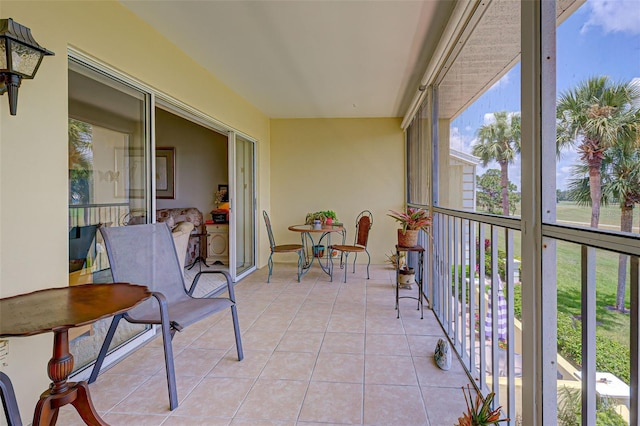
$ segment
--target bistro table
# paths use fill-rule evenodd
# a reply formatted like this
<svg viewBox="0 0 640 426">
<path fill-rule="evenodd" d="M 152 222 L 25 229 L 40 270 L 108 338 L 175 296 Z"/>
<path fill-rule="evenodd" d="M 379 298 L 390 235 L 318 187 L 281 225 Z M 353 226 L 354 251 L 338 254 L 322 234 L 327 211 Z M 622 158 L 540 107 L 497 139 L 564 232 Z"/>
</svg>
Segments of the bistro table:
<svg viewBox="0 0 640 426">
<path fill-rule="evenodd" d="M 329 264 L 329 248 L 331 244 L 331 234 L 337 232 L 342 234 L 342 244 L 344 244 L 346 236 L 346 229 L 341 225 L 323 225 L 319 228 L 315 228 L 314 225 L 293 225 L 288 227 L 289 231 L 299 232 L 301 235 L 302 244 L 304 247 L 303 254 L 302 277 L 310 270 L 316 256 L 321 269 L 329 276 L 331 272 Z M 318 252 L 321 245 L 326 237 L 327 260 L 325 265 L 322 264 L 320 255 Z M 319 238 L 316 244 L 314 238 L 314 234 L 319 234 Z"/>
<path fill-rule="evenodd" d="M 73 369 L 73 357 L 69 350 L 69 342 L 68 329 L 89 324 L 106 317 L 126 312 L 152 295 L 146 286 L 123 283 L 111 284 L 89 284 L 47 289 L 0 299 L 0 337 L 29 336 L 49 332 L 54 332 L 53 347 L 53 355 L 48 364 L 48 375 L 52 382 L 48 390 L 42 393 L 35 409 L 33 425 L 52 425 L 56 423 L 59 408 L 71 402 L 87 425 L 108 425 L 98 415 L 92 403 L 87 383 L 83 381 L 77 382 L 66 382 Z"/>
</svg>

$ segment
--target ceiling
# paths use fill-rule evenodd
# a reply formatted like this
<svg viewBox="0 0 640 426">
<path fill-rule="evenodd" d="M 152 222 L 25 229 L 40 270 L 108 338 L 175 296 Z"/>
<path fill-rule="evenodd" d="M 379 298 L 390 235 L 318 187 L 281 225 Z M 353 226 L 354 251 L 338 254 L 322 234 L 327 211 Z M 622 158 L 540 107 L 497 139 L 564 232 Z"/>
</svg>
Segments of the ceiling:
<svg viewBox="0 0 640 426">
<path fill-rule="evenodd" d="M 307 1 L 303 0 L 285 1 L 264 0 L 260 1 L 137 1 L 121 0 L 122 4 L 149 24 L 233 90 L 271 118 L 380 117 L 402 117 L 406 112 L 455 5 L 454 0 Z"/>
</svg>

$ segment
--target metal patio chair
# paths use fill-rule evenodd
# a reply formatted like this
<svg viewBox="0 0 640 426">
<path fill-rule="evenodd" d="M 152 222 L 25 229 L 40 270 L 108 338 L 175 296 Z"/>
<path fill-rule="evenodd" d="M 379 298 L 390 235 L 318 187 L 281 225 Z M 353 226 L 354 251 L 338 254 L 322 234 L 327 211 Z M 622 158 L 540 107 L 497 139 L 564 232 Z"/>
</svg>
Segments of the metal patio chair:
<svg viewBox="0 0 640 426">
<path fill-rule="evenodd" d="M 348 257 L 350 253 L 355 253 L 353 264 L 353 273 L 355 273 L 355 267 L 358 253 L 366 253 L 368 257 L 367 270 L 367 279 L 369 279 L 370 255 L 367 249 L 367 247 L 369 232 L 373 224 L 373 218 L 372 213 L 368 210 L 364 210 L 356 217 L 356 229 L 353 245 L 331 245 L 329 248 L 329 253 L 331 253 L 335 250 L 341 253 L 340 267 L 344 269 L 344 282 L 347 283 L 347 271 Z M 333 278 L 333 256 L 330 256 L 330 270 L 331 282 Z"/>
<path fill-rule="evenodd" d="M 13 386 L 8 376 L 0 371 L 0 397 L 2 400 L 3 407 L 7 423 L 10 426 L 22 426 L 22 422 Z"/>
<path fill-rule="evenodd" d="M 199 274 L 209 273 L 222 274 L 226 280 L 227 297 L 210 297 L 196 298 L 192 297 L 194 288 L 198 283 L 195 279 L 190 289 L 186 289 L 183 276 L 170 230 L 166 223 L 156 223 L 100 229 L 105 242 L 114 282 L 127 282 L 146 285 L 154 296 L 126 313 L 114 317 L 110 326 L 88 382 L 93 383 L 97 377 L 118 324 L 122 318 L 132 323 L 160 325 L 163 339 L 170 406 L 171 411 L 178 406 L 173 355 L 171 341 L 176 331 L 180 331 L 184 328 L 226 308 L 230 308 L 233 322 L 238 360 L 243 360 L 243 353 L 233 286 L 228 272 L 220 270 L 203 271 Z"/>
<path fill-rule="evenodd" d="M 270 219 L 266 211 L 263 210 L 263 215 L 269 238 L 271 252 L 268 261 L 269 272 L 267 281 L 269 284 L 272 273 L 273 263 L 272 257 L 274 253 L 298 253 L 298 258 L 297 281 L 300 282 L 301 272 L 302 274 L 303 254 L 304 247 L 300 244 L 293 244 L 277 245 L 274 238 L 271 225 Z"/>
</svg>

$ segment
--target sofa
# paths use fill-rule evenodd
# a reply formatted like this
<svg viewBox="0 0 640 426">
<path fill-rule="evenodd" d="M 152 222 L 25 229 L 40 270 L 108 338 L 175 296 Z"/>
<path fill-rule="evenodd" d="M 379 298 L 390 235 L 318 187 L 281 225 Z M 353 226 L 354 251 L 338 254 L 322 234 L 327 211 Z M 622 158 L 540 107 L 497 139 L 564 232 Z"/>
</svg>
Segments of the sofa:
<svg viewBox="0 0 640 426">
<path fill-rule="evenodd" d="M 172 230 L 172 235 L 181 270 L 184 278 L 185 259 L 191 233 L 194 228 L 193 224 L 189 222 L 179 222 Z"/>
<path fill-rule="evenodd" d="M 194 225 L 188 245 L 185 261 L 185 265 L 189 265 L 193 263 L 200 253 L 200 238 L 194 237 L 194 235 L 202 233 L 204 226 L 203 214 L 196 208 L 191 207 L 189 208 L 178 208 L 160 209 L 156 210 L 156 222 L 166 222 L 172 230 L 179 222 L 188 222 Z"/>
</svg>

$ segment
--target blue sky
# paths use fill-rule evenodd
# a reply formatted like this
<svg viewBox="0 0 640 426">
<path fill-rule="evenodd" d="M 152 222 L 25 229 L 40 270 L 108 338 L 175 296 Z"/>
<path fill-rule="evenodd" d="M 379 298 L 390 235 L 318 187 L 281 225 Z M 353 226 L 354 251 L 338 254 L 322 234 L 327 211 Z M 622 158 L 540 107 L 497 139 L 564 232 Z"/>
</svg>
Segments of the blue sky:
<svg viewBox="0 0 640 426">
<path fill-rule="evenodd" d="M 574 87 L 580 82 L 595 75 L 606 75 L 616 82 L 635 80 L 640 84 L 640 0 L 588 0 L 561 25 L 557 32 L 557 93 L 559 97 L 564 91 Z M 451 147 L 468 153 L 475 142 L 475 133 L 480 126 L 490 122 L 493 112 L 498 111 L 520 112 L 520 64 L 511 70 L 476 102 L 451 123 Z M 564 189 L 572 167 L 578 159 L 574 152 L 565 152 L 557 165 L 556 181 L 558 189 Z M 518 161 L 509 167 L 509 179 L 520 187 L 520 165 Z M 496 163 L 490 163 L 487 168 L 500 168 Z M 482 174 L 485 169 L 480 167 L 477 174 Z"/>
</svg>

